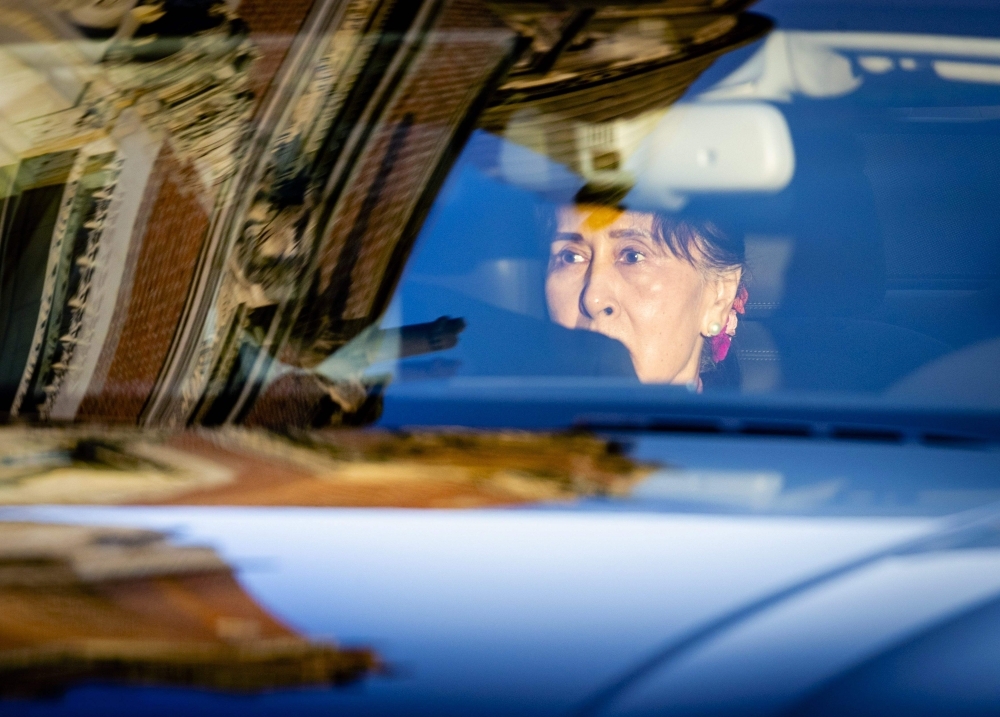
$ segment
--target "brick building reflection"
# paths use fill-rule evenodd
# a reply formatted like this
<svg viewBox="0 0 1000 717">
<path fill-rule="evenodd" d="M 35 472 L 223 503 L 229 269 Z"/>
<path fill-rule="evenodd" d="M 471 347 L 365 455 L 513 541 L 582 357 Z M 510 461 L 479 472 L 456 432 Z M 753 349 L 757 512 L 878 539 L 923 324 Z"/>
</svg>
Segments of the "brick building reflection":
<svg viewBox="0 0 1000 717">
<path fill-rule="evenodd" d="M 228 567 L 212 549 L 169 545 L 162 534 L 147 530 L 26 523 L 0 524 L 0 697 L 52 695 L 80 683 L 93 681 L 197 687 L 243 692 L 311 685 L 329 685 L 355 680 L 376 667 L 375 655 L 365 650 L 347 650 L 305 639 L 277 620 L 244 591 Z"/>
</svg>

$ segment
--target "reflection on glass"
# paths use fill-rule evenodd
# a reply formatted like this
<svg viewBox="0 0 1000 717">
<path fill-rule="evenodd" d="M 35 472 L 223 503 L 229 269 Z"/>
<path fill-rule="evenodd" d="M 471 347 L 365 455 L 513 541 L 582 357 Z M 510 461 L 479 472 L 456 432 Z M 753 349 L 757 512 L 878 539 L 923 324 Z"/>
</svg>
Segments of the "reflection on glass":
<svg viewBox="0 0 1000 717">
<path fill-rule="evenodd" d="M 370 364 L 450 349 L 461 312 L 442 312 L 398 331 L 373 326 L 385 311 L 421 223 L 474 123 L 509 136 L 599 183 L 618 185 L 631 176 L 626 157 L 713 58 L 766 32 L 768 21 L 743 12 L 746 2 L 624 5 L 581 10 L 473 0 L 432 3 L 319 2 L 276 6 L 252 2 L 25 3 L 12 0 L 2 7 L 4 86 L 0 131 L 5 212 L 0 327 L 3 357 L 0 409 L 12 417 L 49 420 L 100 420 L 158 426 L 244 422 L 258 426 L 311 426 L 341 419 L 360 423 L 377 417 L 380 388 L 393 373 L 369 370 Z M 493 285 L 496 306 L 546 315 L 525 284 L 540 276 L 541 258 L 481 265 L 474 281 Z M 606 347 L 597 352 L 592 372 L 632 373 L 621 350 Z M 453 366 L 446 357 L 429 371 L 447 375 Z M 568 360 L 556 359 L 549 373 L 558 375 Z M 508 343 L 532 343 L 530 334 Z"/>
<path fill-rule="evenodd" d="M 893 406 L 997 394 L 994 378 L 973 365 L 961 385 L 933 391 L 911 377 L 931 363 L 995 340 L 999 255 L 993 240 L 999 44 L 995 39 L 895 32 L 819 32 L 780 28 L 742 0 L 602 4 L 590 7 L 479 0 L 401 3 L 327 0 L 277 5 L 255 2 L 7 2 L 0 9 L 0 198 L 0 414 L 16 419 L 113 422 L 155 427 L 244 424 L 280 429 L 376 422 L 385 396 L 412 380 L 447 387 L 467 378 L 585 379 L 592 388 L 650 382 L 729 388 L 728 400 L 764 393 L 879 397 Z M 686 232 L 697 238 L 692 267 L 740 270 L 711 311 L 693 298 L 693 274 L 661 275 L 659 294 L 633 281 L 622 315 L 635 317 L 628 333 L 579 308 L 595 263 L 554 264 L 552 223 L 595 203 L 654 235 L 651 217 L 672 228 L 655 247 L 687 246 Z M 717 243 L 728 256 L 705 262 Z M 650 265 L 675 254 L 644 254 Z"/>
</svg>

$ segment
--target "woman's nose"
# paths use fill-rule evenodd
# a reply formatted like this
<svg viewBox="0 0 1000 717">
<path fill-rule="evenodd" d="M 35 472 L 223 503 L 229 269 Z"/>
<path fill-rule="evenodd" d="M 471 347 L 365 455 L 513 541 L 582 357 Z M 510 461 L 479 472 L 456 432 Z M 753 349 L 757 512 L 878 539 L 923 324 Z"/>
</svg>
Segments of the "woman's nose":
<svg viewBox="0 0 1000 717">
<path fill-rule="evenodd" d="M 592 264 L 580 296 L 580 311 L 587 319 L 594 320 L 603 317 L 613 317 L 621 310 L 618 304 L 611 270 L 601 267 L 595 263 Z"/>
</svg>

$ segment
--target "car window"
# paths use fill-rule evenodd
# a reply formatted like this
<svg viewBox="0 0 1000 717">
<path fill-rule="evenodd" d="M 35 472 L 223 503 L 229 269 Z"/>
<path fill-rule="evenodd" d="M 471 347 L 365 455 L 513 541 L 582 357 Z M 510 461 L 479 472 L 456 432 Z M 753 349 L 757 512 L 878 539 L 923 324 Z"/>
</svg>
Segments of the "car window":
<svg viewBox="0 0 1000 717">
<path fill-rule="evenodd" d="M 995 240 L 1000 71 L 996 9 L 971 4 L 956 10 L 922 2 L 913 14 L 856 11 L 831 3 L 721 2 L 562 5 L 469 1 L 445 3 L 320 2 L 279 8 L 252 2 L 30 3 L 11 0 L 1 10 L 0 179 L 3 201 L 0 271 L 0 413 L 17 420 L 114 422 L 154 427 L 243 424 L 273 428 L 372 423 L 392 401 L 494 395 L 559 395 L 579 403 L 567 423 L 610 396 L 659 407 L 740 405 L 742 410 L 800 407 L 991 414 L 999 404 L 997 299 L 1000 246 Z"/>
</svg>

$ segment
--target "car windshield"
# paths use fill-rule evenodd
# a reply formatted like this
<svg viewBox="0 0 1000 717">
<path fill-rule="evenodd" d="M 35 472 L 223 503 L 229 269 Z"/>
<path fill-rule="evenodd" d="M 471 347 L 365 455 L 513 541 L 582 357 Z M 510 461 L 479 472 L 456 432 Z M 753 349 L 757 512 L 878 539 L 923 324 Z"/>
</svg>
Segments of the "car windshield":
<svg viewBox="0 0 1000 717">
<path fill-rule="evenodd" d="M 960 414 L 990 423 L 1000 407 L 999 241 L 1000 47 L 996 8 L 918 3 L 911 12 L 855 11 L 827 2 L 469 3 L 399 5 L 329 2 L 272 13 L 252 3 L 4 3 L 0 121 L 3 206 L 0 407 L 10 418 L 138 423 L 145 426 L 242 423 L 271 427 L 336 423 L 490 423 L 489 401 L 557 399 L 577 408 L 545 421 L 525 408 L 495 420 L 514 425 L 607 423 L 676 410 L 778 416 L 789 410 Z M 449 402 L 465 411 L 436 414 L 427 407 Z"/>
</svg>

